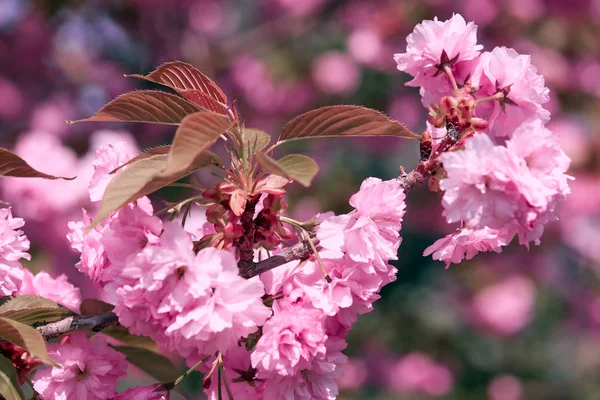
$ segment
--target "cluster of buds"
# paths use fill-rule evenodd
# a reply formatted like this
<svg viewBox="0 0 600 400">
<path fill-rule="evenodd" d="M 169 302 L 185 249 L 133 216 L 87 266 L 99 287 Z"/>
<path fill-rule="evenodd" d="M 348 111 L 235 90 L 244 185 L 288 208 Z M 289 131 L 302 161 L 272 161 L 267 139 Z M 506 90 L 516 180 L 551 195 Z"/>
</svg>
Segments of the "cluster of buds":
<svg viewBox="0 0 600 400">
<path fill-rule="evenodd" d="M 231 184 L 224 182 L 219 184 L 214 188 L 207 189 L 202 195 L 203 199 L 210 203 L 206 212 L 207 219 L 214 227 L 215 232 L 204 236 L 199 242 L 198 248 L 209 246 L 228 250 L 248 232 L 252 231 L 252 246 L 259 245 L 268 250 L 272 250 L 278 247 L 282 240 L 289 240 L 295 237 L 294 232 L 279 221 L 278 216 L 287 209 L 287 204 L 283 198 L 285 191 L 281 189 L 275 193 L 257 193 L 244 201 L 244 208 L 241 213 L 232 203 L 238 201 L 235 197 L 237 190 L 233 188 Z M 244 210 L 251 212 L 251 228 L 245 227 L 242 215 Z M 258 203 L 262 199 L 262 204 Z M 259 208 L 258 213 L 255 208 Z"/>
</svg>

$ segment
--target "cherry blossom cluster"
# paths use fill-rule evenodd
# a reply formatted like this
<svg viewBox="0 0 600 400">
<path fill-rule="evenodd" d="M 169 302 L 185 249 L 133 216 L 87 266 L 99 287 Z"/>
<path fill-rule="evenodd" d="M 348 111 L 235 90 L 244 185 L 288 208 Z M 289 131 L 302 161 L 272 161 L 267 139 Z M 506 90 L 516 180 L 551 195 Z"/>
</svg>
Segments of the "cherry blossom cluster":
<svg viewBox="0 0 600 400">
<path fill-rule="evenodd" d="M 239 187 L 233 170 L 226 180 L 191 200 L 201 200 L 206 211 L 201 225 L 158 218 L 147 196 L 125 205 L 97 224 L 92 224 L 96 210 L 84 210 L 82 220 L 69 222 L 71 248 L 81 255 L 76 267 L 104 291 L 120 323 L 133 334 L 151 337 L 164 349 L 176 353 L 204 372 L 204 387 L 210 399 L 220 398 L 223 383 L 235 399 L 335 399 L 339 393 L 336 382 L 347 359 L 343 352 L 347 335 L 358 316 L 372 310 L 382 288 L 397 278 L 393 264 L 402 240 L 400 233 L 406 208 L 407 174 L 391 180 L 367 178 L 349 201 L 354 210 L 344 215 L 321 214 L 305 224 L 282 216 L 287 206 L 283 196 L 289 179 L 267 174 L 249 193 Z M 430 189 L 442 192 L 443 215 L 450 224 L 460 224 L 456 231 L 432 244 L 424 253 L 449 265 L 488 250 L 498 252 L 516 236 L 522 245 L 539 244 L 545 224 L 555 219 L 556 204 L 569 192 L 567 170 L 570 160 L 558 145 L 558 138 L 545 126 L 550 114 L 542 107 L 548 100 L 548 90 L 527 57 L 505 47 L 482 53 L 476 38 L 476 26 L 457 15 L 446 21 L 424 21 L 408 37 L 407 52 L 395 56 L 399 69 L 415 77 L 408 85 L 420 87 L 423 104 L 429 109 L 428 129 L 421 140 L 421 160 L 414 172 L 430 179 Z M 136 388 L 116 394 L 117 381 L 126 375 L 126 357 L 108 345 L 103 335 L 87 336 L 77 331 L 48 346 L 49 355 L 63 367 L 41 367 L 32 379 L 34 388 L 44 400 L 83 398 L 90 400 L 168 398 L 167 387 L 159 385 Z M 0 209 L 0 289 L 3 295 L 36 293 L 78 312 L 81 303 L 80 292 L 62 276 L 55 279 L 46 273 L 32 274 L 24 270 L 18 260 L 28 257 L 29 242 L 20 230 L 24 220 L 12 217 L 10 209 Z M 89 198 L 97 208 L 115 172 L 131 159 L 125 141 L 97 149 L 89 189 Z M 296 242 L 307 247 L 306 254 L 257 276 L 240 274 L 241 268 L 281 254 Z M 412 365 L 426 365 L 432 372 L 407 386 L 410 391 L 431 392 L 431 381 L 443 378 L 448 386 L 453 378 L 433 363 L 414 356 L 398 369 L 413 370 Z M 20 376 L 36 367 L 24 361 Z M 23 355 L 12 347 L 1 351 Z"/>
<path fill-rule="evenodd" d="M 447 223 L 460 224 L 456 231 L 437 241 L 425 251 L 425 255 L 433 254 L 433 258 L 444 261 L 447 265 L 471 258 L 479 252 L 492 251 L 498 252 L 516 236 L 521 244 L 528 246 L 530 242 L 539 243 L 545 224 L 556 219 L 555 212 L 556 205 L 569 191 L 567 171 L 571 160 L 559 147 L 559 138 L 543 125 L 550 120 L 550 113 L 542 106 L 550 100 L 544 79 L 530 62 L 530 57 L 504 47 L 497 47 L 490 52 L 481 52 L 483 47 L 476 42 L 477 25 L 465 22 L 461 15 L 454 15 L 449 21 L 423 21 L 407 38 L 407 52 L 395 55 L 399 70 L 409 73 L 415 78 L 406 85 L 419 87 L 423 105 L 429 109 L 428 133 L 437 145 L 430 154 L 439 156 L 439 167 L 432 171 L 443 178 L 438 188 L 443 192 L 442 205 Z"/>
</svg>

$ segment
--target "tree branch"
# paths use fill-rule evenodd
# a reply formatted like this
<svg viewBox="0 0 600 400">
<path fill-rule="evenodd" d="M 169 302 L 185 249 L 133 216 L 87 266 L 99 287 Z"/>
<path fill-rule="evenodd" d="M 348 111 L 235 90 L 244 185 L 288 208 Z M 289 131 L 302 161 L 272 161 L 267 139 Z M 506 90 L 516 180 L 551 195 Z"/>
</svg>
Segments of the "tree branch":
<svg viewBox="0 0 600 400">
<path fill-rule="evenodd" d="M 114 312 L 107 312 L 102 314 L 91 316 L 73 316 L 54 322 L 44 325 L 35 328 L 41 333 L 45 340 L 49 340 L 69 333 L 74 331 L 83 330 L 88 330 L 98 332 L 108 327 L 118 325 L 118 318 Z"/>
<path fill-rule="evenodd" d="M 297 260 L 305 260 L 309 258 L 312 253 L 312 251 L 309 245 L 303 241 L 295 245 L 284 250 L 279 254 L 270 257 L 260 262 L 240 265 L 240 276 L 247 279 L 254 277 L 289 262 Z M 312 239 L 314 244 L 318 245 L 318 239 Z"/>
</svg>

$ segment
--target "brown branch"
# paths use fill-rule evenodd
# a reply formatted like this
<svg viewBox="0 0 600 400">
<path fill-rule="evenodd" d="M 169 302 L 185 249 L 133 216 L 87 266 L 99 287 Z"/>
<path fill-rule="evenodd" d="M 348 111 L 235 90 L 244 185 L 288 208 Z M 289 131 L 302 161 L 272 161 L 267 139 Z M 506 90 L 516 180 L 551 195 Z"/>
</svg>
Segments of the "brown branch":
<svg viewBox="0 0 600 400">
<path fill-rule="evenodd" d="M 36 327 L 37 331 L 41 333 L 45 340 L 50 340 L 74 331 L 83 330 L 88 330 L 98 332 L 108 327 L 114 326 L 118 325 L 118 318 L 114 312 L 107 312 L 102 314 L 91 316 L 72 316 L 61 320 Z"/>
<path fill-rule="evenodd" d="M 260 262 L 252 262 L 251 264 L 239 265 L 240 269 L 240 275 L 244 278 L 248 279 L 295 260 L 305 260 L 309 258 L 312 253 L 310 246 L 306 242 L 301 242 L 284 250 L 279 254 L 270 257 Z M 313 239 L 314 245 L 318 244 L 318 239 Z"/>
</svg>

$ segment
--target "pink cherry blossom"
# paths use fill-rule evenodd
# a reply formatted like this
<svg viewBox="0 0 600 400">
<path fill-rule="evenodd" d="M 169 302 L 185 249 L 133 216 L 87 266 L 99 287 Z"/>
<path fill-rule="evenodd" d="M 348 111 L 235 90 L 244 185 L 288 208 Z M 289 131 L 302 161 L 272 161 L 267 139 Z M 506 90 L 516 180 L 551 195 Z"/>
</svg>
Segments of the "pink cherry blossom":
<svg viewBox="0 0 600 400">
<path fill-rule="evenodd" d="M 551 113 L 542 107 L 549 99 L 549 90 L 545 85 L 543 76 L 537 74 L 537 69 L 530 63 L 530 56 L 518 54 L 514 49 L 503 47 L 497 47 L 491 52 L 483 53 L 480 58 L 478 67 L 472 72 L 472 85 L 479 88 L 476 97 L 484 97 L 492 95 L 501 90 L 505 98 L 498 101 L 481 103 L 477 106 L 476 115 L 488 120 L 490 124 L 488 128 L 493 135 L 511 137 L 515 129 L 522 123 L 532 118 L 541 119 L 544 123 L 549 121 Z"/>
<path fill-rule="evenodd" d="M 58 303 L 78 313 L 81 302 L 81 297 L 80 290 L 68 282 L 67 275 L 61 274 L 56 278 L 52 278 L 47 272 L 42 271 L 34 275 L 28 270 L 25 269 L 23 281 L 22 285 L 18 292 L 19 295 L 35 295 L 40 296 Z"/>
<path fill-rule="evenodd" d="M 106 187 L 115 175 L 109 173 L 119 167 L 131 159 L 131 157 L 127 152 L 127 142 L 119 142 L 100 147 L 96 152 L 93 162 L 94 172 L 89 185 L 89 194 L 91 201 L 96 202 L 102 199 Z"/>
<path fill-rule="evenodd" d="M 115 400 L 169 400 L 170 396 L 170 392 L 165 389 L 163 384 L 157 384 L 149 386 L 141 386 L 133 388 L 117 394 Z"/>
<path fill-rule="evenodd" d="M 326 93 L 341 94 L 347 94 L 353 92 L 357 87 L 360 81 L 360 69 L 355 63 L 352 58 L 345 54 L 336 52 L 329 52 L 323 54 L 314 61 L 312 75 L 316 85 L 321 90 Z"/>
<path fill-rule="evenodd" d="M 406 208 L 405 200 L 406 196 L 402 187 L 399 181 L 394 179 L 386 181 L 376 178 L 367 178 L 362 183 L 359 191 L 350 198 L 349 203 L 356 209 L 358 214 L 370 217 L 377 225 L 380 230 L 388 231 L 390 237 L 396 237 L 401 228 L 401 224 Z"/>
<path fill-rule="evenodd" d="M 11 295 L 18 291 L 21 286 L 24 276 L 24 272 L 19 260 L 22 258 L 30 260 L 30 256 L 27 252 L 31 243 L 19 228 L 24 227 L 24 220 L 21 218 L 13 218 L 12 213 L 12 209 L 10 208 L 0 208 L 0 296 L 7 296 Z"/>
<path fill-rule="evenodd" d="M 483 46 L 477 44 L 477 26 L 472 22 L 467 23 L 461 15 L 455 14 L 451 19 L 442 22 L 437 19 L 424 21 L 416 26 L 414 30 L 407 38 L 407 52 L 395 54 L 394 58 L 398 65 L 398 69 L 411 75 L 415 78 L 405 85 L 410 86 L 421 86 L 425 90 L 439 92 L 446 92 L 451 89 L 449 82 L 444 73 L 438 73 L 445 63 L 453 70 L 458 69 L 462 63 L 476 58 Z"/>
<path fill-rule="evenodd" d="M 49 367 L 38 369 L 32 379 L 34 388 L 45 400 L 68 400 L 72 399 L 103 400 L 114 398 L 118 380 L 126 375 L 127 363 L 125 356 L 107 345 L 106 341 L 101 335 L 95 335 L 90 341 L 84 333 L 77 332 L 70 335 L 60 343 L 47 343 L 48 354 L 63 367 Z"/>
<path fill-rule="evenodd" d="M 438 240 L 432 245 L 425 249 L 423 255 L 427 256 L 432 254 L 433 259 L 445 262 L 447 269 L 451 263 L 458 264 L 464 259 L 468 260 L 474 257 L 478 252 L 484 252 L 493 251 L 497 253 L 501 253 L 501 247 L 507 245 L 506 236 L 504 232 L 485 227 L 481 229 L 473 229 L 465 227 L 443 238 Z"/>
<path fill-rule="evenodd" d="M 270 315 L 269 309 L 264 306 L 261 297 L 264 293 L 263 285 L 258 278 L 246 280 L 239 276 L 236 261 L 229 252 L 208 247 L 195 254 L 190 236 L 176 223 L 165 224 L 159 244 L 146 246 L 134 259 L 127 262 L 121 273 L 120 281 L 132 283 L 120 287 L 116 290 L 117 302 L 115 309 L 121 323 L 137 334 L 149 335 L 170 348 L 176 348 L 182 354 L 187 356 L 195 353 L 208 354 L 217 351 L 225 353 L 242 337 L 254 332 Z"/>
<path fill-rule="evenodd" d="M 268 320 L 263 327 L 262 334 L 251 356 L 252 366 L 262 373 L 266 372 L 286 376 L 293 376 L 303 369 L 309 369 L 314 358 L 326 353 L 325 342 L 327 338 L 323 324 L 325 315 L 319 310 L 315 309 L 303 302 L 291 304 L 284 300 L 275 303 L 273 317 Z"/>
</svg>

